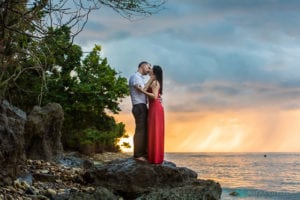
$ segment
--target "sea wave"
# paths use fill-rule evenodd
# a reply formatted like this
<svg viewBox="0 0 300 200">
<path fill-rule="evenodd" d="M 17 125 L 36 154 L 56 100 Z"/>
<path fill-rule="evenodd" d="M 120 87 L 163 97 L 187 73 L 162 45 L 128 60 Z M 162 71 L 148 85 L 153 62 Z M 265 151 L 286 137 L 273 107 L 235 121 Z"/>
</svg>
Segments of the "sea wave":
<svg viewBox="0 0 300 200">
<path fill-rule="evenodd" d="M 296 192 L 294 193 L 290 192 L 286 192 L 270 191 L 256 189 L 248 188 L 222 188 L 222 195 L 221 200 L 236 200 L 234 199 L 241 200 L 254 200 L 252 199 L 259 200 L 299 200 L 300 198 L 300 192 Z"/>
<path fill-rule="evenodd" d="M 300 200 L 300 153 L 272 153 L 268 152 L 248 153 L 206 153 L 201 152 L 197 153 L 166 153 L 166 159 L 174 163 L 178 166 L 182 166 L 187 167 L 195 171 L 198 175 L 198 179 L 211 179 L 220 183 L 223 189 L 222 200 Z"/>
</svg>

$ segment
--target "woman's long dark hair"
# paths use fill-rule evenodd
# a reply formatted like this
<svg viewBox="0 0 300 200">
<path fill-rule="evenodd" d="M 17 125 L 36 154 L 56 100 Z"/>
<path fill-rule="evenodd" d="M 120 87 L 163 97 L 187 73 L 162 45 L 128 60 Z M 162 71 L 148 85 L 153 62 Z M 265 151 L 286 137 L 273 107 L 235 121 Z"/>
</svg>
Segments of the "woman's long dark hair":
<svg viewBox="0 0 300 200">
<path fill-rule="evenodd" d="M 157 65 L 154 65 L 153 68 L 153 73 L 156 77 L 156 78 L 160 85 L 160 91 L 159 91 L 161 95 L 163 92 L 163 72 L 161 67 Z"/>
</svg>

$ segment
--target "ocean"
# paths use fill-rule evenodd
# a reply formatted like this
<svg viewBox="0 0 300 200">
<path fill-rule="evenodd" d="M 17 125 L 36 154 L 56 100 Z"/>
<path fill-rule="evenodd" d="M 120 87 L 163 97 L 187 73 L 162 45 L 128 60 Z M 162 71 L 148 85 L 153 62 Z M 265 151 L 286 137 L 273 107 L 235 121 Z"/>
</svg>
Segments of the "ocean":
<svg viewBox="0 0 300 200">
<path fill-rule="evenodd" d="M 300 200 L 300 153 L 165 153 L 165 160 L 173 162 L 178 166 L 187 167 L 198 173 L 198 179 L 211 179 L 221 184 L 222 190 L 221 200 Z"/>
</svg>

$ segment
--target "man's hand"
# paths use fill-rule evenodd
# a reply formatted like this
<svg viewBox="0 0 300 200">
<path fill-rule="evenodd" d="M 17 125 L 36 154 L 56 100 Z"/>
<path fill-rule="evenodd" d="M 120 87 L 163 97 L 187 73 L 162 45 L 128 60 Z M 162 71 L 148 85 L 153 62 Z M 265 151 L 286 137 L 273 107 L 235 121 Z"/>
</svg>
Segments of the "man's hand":
<svg viewBox="0 0 300 200">
<path fill-rule="evenodd" d="M 141 85 L 137 85 L 135 86 L 138 91 L 143 92 L 143 89 Z"/>
</svg>

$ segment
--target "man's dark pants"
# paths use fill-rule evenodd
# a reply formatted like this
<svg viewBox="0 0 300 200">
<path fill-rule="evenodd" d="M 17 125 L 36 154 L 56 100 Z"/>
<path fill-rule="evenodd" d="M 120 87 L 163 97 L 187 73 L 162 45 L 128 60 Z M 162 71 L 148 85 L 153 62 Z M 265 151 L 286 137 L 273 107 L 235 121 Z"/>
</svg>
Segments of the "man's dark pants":
<svg viewBox="0 0 300 200">
<path fill-rule="evenodd" d="M 139 157 L 144 156 L 142 157 L 147 157 L 147 132 L 147 120 L 148 110 L 146 104 L 140 103 L 142 104 L 139 104 L 133 105 L 132 112 L 134 116 L 135 120 L 136 128 L 135 126 L 134 143 L 134 157 Z"/>
</svg>

